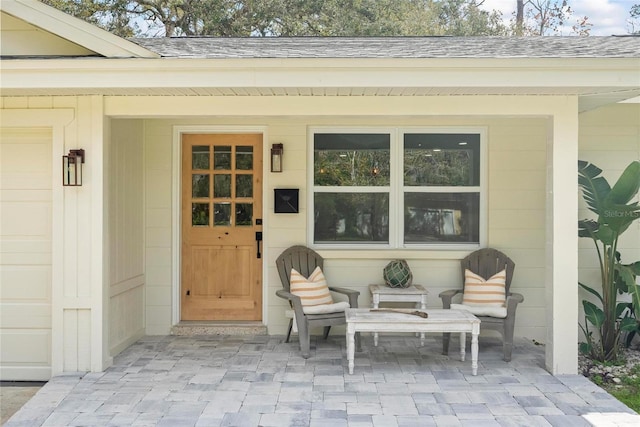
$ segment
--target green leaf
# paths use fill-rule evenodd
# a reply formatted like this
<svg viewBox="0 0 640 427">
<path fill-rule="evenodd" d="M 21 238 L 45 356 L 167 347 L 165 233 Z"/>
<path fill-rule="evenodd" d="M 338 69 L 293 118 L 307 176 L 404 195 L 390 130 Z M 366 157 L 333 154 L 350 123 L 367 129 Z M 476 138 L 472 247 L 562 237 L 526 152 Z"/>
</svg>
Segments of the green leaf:
<svg viewBox="0 0 640 427">
<path fill-rule="evenodd" d="M 583 220 L 578 220 L 578 233 L 579 237 L 588 237 L 596 240 L 595 232 L 598 230 L 599 224 L 595 221 L 591 219 L 587 219 Z"/>
<path fill-rule="evenodd" d="M 631 295 L 632 299 L 633 311 L 636 318 L 640 319 L 640 285 L 636 284 L 632 284 L 629 288 L 628 290 Z"/>
<path fill-rule="evenodd" d="M 640 275 L 640 261 L 638 261 L 627 265 L 633 272 L 636 275 Z"/>
<path fill-rule="evenodd" d="M 592 348 L 591 344 L 589 343 L 588 343 L 583 342 L 579 343 L 579 349 L 580 353 L 585 354 L 585 355 L 590 353 Z"/>
<path fill-rule="evenodd" d="M 640 189 L 640 161 L 635 161 L 628 165 L 612 188 L 609 194 L 608 194 L 606 202 L 613 204 L 626 204 L 633 199 Z"/>
<path fill-rule="evenodd" d="M 605 208 L 605 200 L 611 191 L 610 186 L 605 178 L 599 176 L 603 171 L 589 162 L 578 160 L 578 183 L 582 190 L 584 199 L 589 209 L 600 217 L 604 212 Z"/>
<path fill-rule="evenodd" d="M 599 292 L 592 288 L 579 282 L 578 285 L 588 292 L 594 295 L 598 298 L 601 303 L 603 302 L 603 299 Z"/>
<path fill-rule="evenodd" d="M 592 324 L 599 329 L 604 323 L 605 317 L 603 311 L 594 304 L 588 301 L 583 300 L 583 306 L 585 314 L 585 318 Z"/>
<path fill-rule="evenodd" d="M 616 319 L 621 318 L 623 313 L 628 309 L 631 311 L 632 307 L 630 303 L 622 302 L 624 303 L 618 303 L 616 306 Z"/>
<path fill-rule="evenodd" d="M 637 327 L 637 322 L 635 318 L 631 317 L 626 317 L 620 321 L 619 329 L 622 331 L 631 332 L 631 331 L 635 331 Z"/>
<path fill-rule="evenodd" d="M 612 246 L 614 242 L 618 236 L 618 234 L 614 232 L 608 224 L 602 224 L 599 228 L 595 233 L 596 238 L 606 245 Z"/>
</svg>

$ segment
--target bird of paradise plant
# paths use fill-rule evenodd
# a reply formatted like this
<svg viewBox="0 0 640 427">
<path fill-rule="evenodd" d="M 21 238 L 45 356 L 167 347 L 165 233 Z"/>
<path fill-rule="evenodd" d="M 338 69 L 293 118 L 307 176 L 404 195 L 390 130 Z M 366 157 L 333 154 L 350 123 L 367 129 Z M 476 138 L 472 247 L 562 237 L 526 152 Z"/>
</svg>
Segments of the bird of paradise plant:
<svg viewBox="0 0 640 427">
<path fill-rule="evenodd" d="M 587 341 L 580 344 L 581 351 L 600 361 L 615 361 L 618 357 L 621 333 L 625 331 L 629 332 L 640 331 L 640 286 L 636 282 L 636 276 L 640 274 L 640 261 L 623 265 L 618 248 L 619 237 L 640 217 L 640 204 L 633 200 L 640 189 L 640 161 L 634 161 L 625 169 L 612 188 L 603 176 L 599 176 L 603 171 L 589 162 L 578 161 L 578 182 L 588 209 L 597 215 L 597 220 L 587 219 L 578 221 L 579 236 L 591 238 L 595 245 L 598 256 L 601 276 L 601 293 L 592 287 L 579 283 L 582 288 L 596 297 L 600 303 L 601 307 L 587 300 L 582 300 L 585 316 L 585 322 L 581 327 Z M 631 295 L 631 302 L 618 300 L 621 295 Z M 593 331 L 588 325 L 593 325 Z"/>
</svg>

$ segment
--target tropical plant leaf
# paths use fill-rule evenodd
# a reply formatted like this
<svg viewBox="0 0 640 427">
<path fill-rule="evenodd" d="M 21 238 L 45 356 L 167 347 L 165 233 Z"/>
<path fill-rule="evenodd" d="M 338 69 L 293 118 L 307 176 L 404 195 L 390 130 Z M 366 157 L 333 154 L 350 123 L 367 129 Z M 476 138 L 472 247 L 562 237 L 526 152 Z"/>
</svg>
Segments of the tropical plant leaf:
<svg viewBox="0 0 640 427">
<path fill-rule="evenodd" d="M 614 185 L 608 195 L 606 201 L 613 204 L 618 204 L 625 205 L 634 198 L 640 189 L 640 161 L 635 161 L 627 166 Z"/>
<path fill-rule="evenodd" d="M 604 177 L 598 176 L 603 172 L 600 168 L 586 161 L 578 160 L 578 183 L 583 192 L 583 197 L 589 209 L 599 216 L 603 214 L 605 205 L 605 200 L 611 191 L 611 187 Z"/>
<path fill-rule="evenodd" d="M 633 284 L 629 286 L 629 292 L 631 295 L 632 299 L 633 311 L 636 318 L 640 319 L 640 285 L 636 284 Z"/>
<path fill-rule="evenodd" d="M 628 332 L 635 331 L 638 325 L 637 326 L 637 321 L 635 318 L 631 317 L 624 317 L 620 322 L 619 329 L 622 331 Z"/>
<path fill-rule="evenodd" d="M 630 288 L 635 285 L 636 276 L 632 268 L 628 265 L 616 264 L 614 268 L 615 268 L 620 284 L 621 282 L 621 287 L 624 292 L 630 292 Z"/>
<path fill-rule="evenodd" d="M 617 238 L 618 234 L 607 224 L 602 224 L 594 234 L 598 240 L 602 242 L 606 245 L 611 246 Z"/>
<path fill-rule="evenodd" d="M 592 347 L 593 346 L 589 343 L 582 342 L 580 343 L 579 344 L 579 349 L 580 353 L 587 355 L 590 354 Z"/>
<path fill-rule="evenodd" d="M 594 304 L 588 301 L 583 300 L 583 306 L 585 314 L 585 318 L 592 324 L 597 328 L 600 328 L 604 323 L 605 318 L 603 310 L 599 308 Z"/>
<path fill-rule="evenodd" d="M 579 286 L 581 287 L 588 292 L 596 296 L 601 303 L 603 302 L 603 299 L 599 292 L 592 288 L 580 282 L 578 282 Z"/>
<path fill-rule="evenodd" d="M 598 222 L 607 226 L 615 233 L 619 235 L 625 232 L 632 223 L 640 218 L 640 206 L 636 203 L 628 205 L 614 205 L 612 204 L 605 207 L 604 214 L 598 218 Z"/>
<path fill-rule="evenodd" d="M 622 303 L 618 303 L 616 306 L 616 319 L 621 318 L 624 312 L 628 309 L 629 309 L 631 313 L 632 307 L 631 303 L 628 303 L 624 302 Z"/>
<path fill-rule="evenodd" d="M 591 219 L 578 220 L 578 233 L 579 237 L 587 237 L 591 238 L 595 240 L 596 239 L 595 232 L 598 230 L 599 224 L 595 221 Z"/>
</svg>

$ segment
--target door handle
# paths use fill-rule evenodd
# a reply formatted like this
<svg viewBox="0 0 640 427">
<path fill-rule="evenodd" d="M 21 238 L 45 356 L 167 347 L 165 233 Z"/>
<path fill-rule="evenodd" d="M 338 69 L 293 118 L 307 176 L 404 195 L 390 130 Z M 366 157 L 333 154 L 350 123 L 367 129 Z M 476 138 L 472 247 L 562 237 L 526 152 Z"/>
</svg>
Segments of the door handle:
<svg viewBox="0 0 640 427">
<path fill-rule="evenodd" d="M 261 258 L 260 243 L 262 240 L 262 232 L 257 232 L 256 231 L 255 236 L 257 247 L 257 258 L 259 259 Z"/>
</svg>

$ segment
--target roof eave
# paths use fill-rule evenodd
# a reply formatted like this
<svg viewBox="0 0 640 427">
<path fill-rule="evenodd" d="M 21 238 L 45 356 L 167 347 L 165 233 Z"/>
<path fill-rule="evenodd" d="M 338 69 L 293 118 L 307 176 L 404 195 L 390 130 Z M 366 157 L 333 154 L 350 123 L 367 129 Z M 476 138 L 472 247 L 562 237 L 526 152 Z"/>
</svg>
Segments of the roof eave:
<svg viewBox="0 0 640 427">
<path fill-rule="evenodd" d="M 84 47 L 89 50 L 108 58 L 159 58 L 158 54 L 79 19 L 66 14 L 54 8 L 34 0 L 3 0 L 0 4 L 0 10 L 58 36 Z"/>
</svg>

